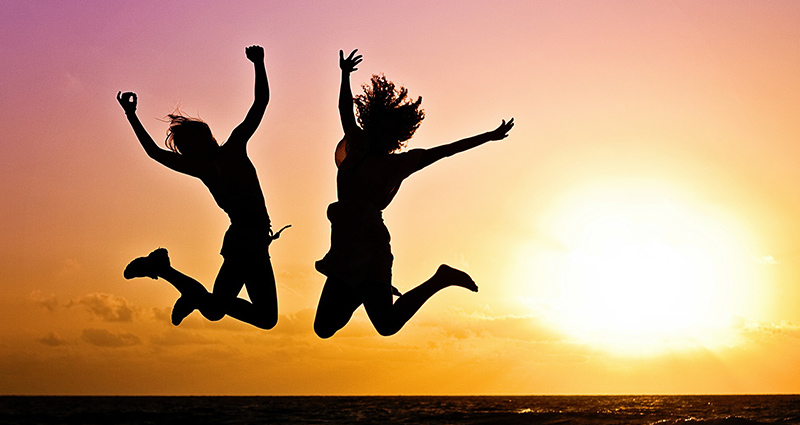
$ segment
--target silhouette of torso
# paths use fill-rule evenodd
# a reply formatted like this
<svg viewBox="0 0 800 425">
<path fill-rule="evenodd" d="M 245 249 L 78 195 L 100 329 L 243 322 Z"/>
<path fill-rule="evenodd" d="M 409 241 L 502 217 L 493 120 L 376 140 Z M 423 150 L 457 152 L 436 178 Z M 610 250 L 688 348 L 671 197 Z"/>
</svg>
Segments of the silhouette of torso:
<svg viewBox="0 0 800 425">
<path fill-rule="evenodd" d="M 219 148 L 216 155 L 211 159 L 211 166 L 201 179 L 208 188 L 217 204 L 228 214 L 232 224 L 251 226 L 269 226 L 270 221 L 268 215 L 265 200 L 259 182 L 255 168 L 246 153 L 244 146 L 237 146 L 227 143 Z"/>
<path fill-rule="evenodd" d="M 337 180 L 337 192 L 339 201 L 365 201 L 379 210 L 383 210 L 391 202 L 404 179 L 414 172 L 419 161 L 421 150 L 417 149 L 405 153 L 389 154 L 373 154 L 360 147 L 357 138 L 364 134 L 347 134 L 337 147 L 336 158 L 338 167 Z M 352 143 L 348 153 L 347 144 Z"/>
</svg>

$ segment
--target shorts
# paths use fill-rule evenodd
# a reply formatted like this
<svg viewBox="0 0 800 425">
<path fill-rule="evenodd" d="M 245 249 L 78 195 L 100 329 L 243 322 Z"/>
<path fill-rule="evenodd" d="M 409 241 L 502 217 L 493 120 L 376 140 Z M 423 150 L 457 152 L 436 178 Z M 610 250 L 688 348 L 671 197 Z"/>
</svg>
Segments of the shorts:
<svg viewBox="0 0 800 425">
<path fill-rule="evenodd" d="M 256 259 L 269 258 L 268 248 L 272 241 L 269 226 L 263 229 L 259 229 L 260 226 L 252 226 L 232 224 L 228 229 L 225 234 L 220 254 L 226 259 Z"/>
<path fill-rule="evenodd" d="M 368 203 L 356 201 L 345 201 L 331 204 L 328 209 L 328 215 L 332 228 L 330 249 L 323 259 L 316 262 L 315 267 L 317 271 L 327 276 L 344 282 L 354 288 L 366 282 L 390 285 L 393 259 L 390 243 L 390 235 L 383 222 L 381 211 Z"/>
</svg>

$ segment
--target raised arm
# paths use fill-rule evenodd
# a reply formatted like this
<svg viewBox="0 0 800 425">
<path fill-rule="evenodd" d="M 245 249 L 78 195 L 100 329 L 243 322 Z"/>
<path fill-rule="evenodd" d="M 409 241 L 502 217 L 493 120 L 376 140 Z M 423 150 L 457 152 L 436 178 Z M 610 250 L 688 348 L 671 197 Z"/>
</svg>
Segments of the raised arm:
<svg viewBox="0 0 800 425">
<path fill-rule="evenodd" d="M 350 81 L 350 74 L 358 69 L 356 67 L 362 60 L 362 55 L 356 55 L 357 49 L 355 49 L 345 58 L 342 50 L 339 51 L 339 64 L 341 71 L 341 81 L 338 107 L 343 130 L 346 135 L 358 129 L 353 109 L 353 99 Z"/>
<path fill-rule="evenodd" d="M 130 92 L 118 92 L 117 99 L 125 112 L 127 118 L 137 138 L 149 157 L 166 166 L 176 171 L 192 175 L 198 175 L 191 165 L 183 159 L 180 154 L 163 149 L 158 147 L 144 127 L 136 114 L 136 110 L 138 101 L 136 93 Z"/>
<path fill-rule="evenodd" d="M 245 48 L 246 57 L 254 64 L 255 73 L 254 101 L 245 118 L 233 131 L 225 145 L 232 144 L 244 147 L 258 127 L 262 119 L 268 104 L 269 98 L 269 90 L 267 76 L 264 61 L 264 49 L 260 46 L 255 45 Z"/>
<path fill-rule="evenodd" d="M 421 149 L 420 157 L 415 172 L 443 158 L 474 148 L 490 141 L 502 140 L 508 136 L 508 132 L 514 127 L 514 120 L 512 117 L 508 122 L 502 121 L 501 125 L 494 130 L 463 139 L 447 144 L 428 149 Z"/>
</svg>

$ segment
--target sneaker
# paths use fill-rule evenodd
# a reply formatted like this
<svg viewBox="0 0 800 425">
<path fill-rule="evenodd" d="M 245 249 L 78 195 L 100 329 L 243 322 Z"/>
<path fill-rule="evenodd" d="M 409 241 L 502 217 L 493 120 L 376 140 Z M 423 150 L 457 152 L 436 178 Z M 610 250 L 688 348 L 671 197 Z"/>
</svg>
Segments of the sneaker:
<svg viewBox="0 0 800 425">
<path fill-rule="evenodd" d="M 147 256 L 137 258 L 130 262 L 126 267 L 123 274 L 126 279 L 129 279 L 141 277 L 149 277 L 153 279 L 158 279 L 157 275 L 159 270 L 162 270 L 170 265 L 167 249 L 162 248 L 158 248 Z"/>
</svg>

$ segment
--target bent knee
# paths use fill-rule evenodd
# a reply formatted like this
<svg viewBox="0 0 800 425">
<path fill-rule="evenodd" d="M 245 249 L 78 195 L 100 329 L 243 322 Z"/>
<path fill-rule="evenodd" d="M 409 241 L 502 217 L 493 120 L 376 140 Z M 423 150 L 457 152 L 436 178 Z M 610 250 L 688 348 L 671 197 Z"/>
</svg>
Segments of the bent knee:
<svg viewBox="0 0 800 425">
<path fill-rule="evenodd" d="M 391 336 L 395 334 L 400 330 L 401 326 L 399 326 L 394 323 L 387 323 L 385 324 L 374 324 L 376 331 L 382 336 L 386 337 Z"/>
<path fill-rule="evenodd" d="M 225 313 L 222 309 L 214 308 L 207 308 L 201 310 L 201 314 L 209 321 L 218 321 L 225 317 Z"/>
<path fill-rule="evenodd" d="M 319 338 L 324 339 L 328 339 L 332 337 L 335 333 L 327 330 L 322 330 L 315 328 L 315 333 Z"/>
<path fill-rule="evenodd" d="M 323 323 L 315 319 L 314 326 L 314 331 L 317 336 L 323 339 L 327 339 L 333 336 L 340 328 Z"/>
<path fill-rule="evenodd" d="M 269 330 L 275 327 L 278 321 L 278 315 L 270 315 L 272 316 L 267 316 L 259 318 L 258 320 L 254 321 L 253 325 L 265 330 Z"/>
<path fill-rule="evenodd" d="M 327 339 L 331 337 L 335 334 L 336 330 L 328 328 L 329 327 L 322 327 L 314 325 L 314 331 L 317 336 L 322 339 Z"/>
</svg>

